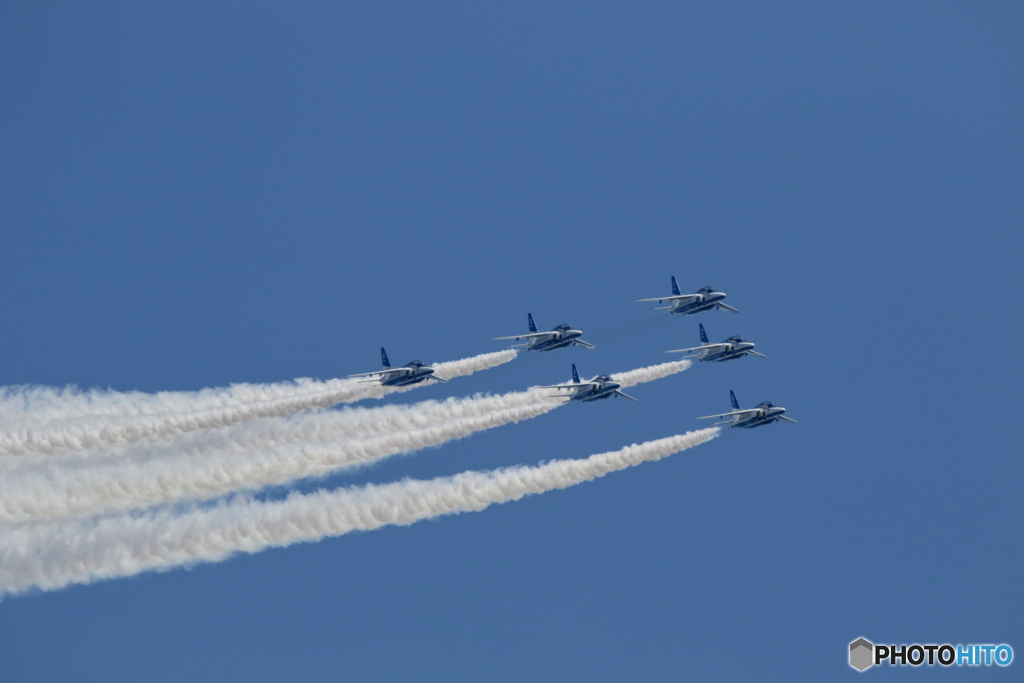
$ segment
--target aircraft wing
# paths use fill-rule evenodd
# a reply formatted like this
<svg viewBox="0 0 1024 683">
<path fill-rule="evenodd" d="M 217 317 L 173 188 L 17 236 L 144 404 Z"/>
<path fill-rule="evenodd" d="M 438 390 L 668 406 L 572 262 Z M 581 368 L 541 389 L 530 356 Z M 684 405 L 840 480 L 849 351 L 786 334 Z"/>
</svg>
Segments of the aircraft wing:
<svg viewBox="0 0 1024 683">
<path fill-rule="evenodd" d="M 394 373 L 406 374 L 405 368 L 393 368 L 391 369 L 373 372 L 363 373 L 359 373 L 347 375 L 347 377 L 374 376 L 375 375 L 386 375 Z"/>
<path fill-rule="evenodd" d="M 517 340 L 531 338 L 552 337 L 556 334 L 552 332 L 538 332 L 536 333 L 529 333 L 516 336 L 510 336 L 494 338 L 494 340 Z"/>
<path fill-rule="evenodd" d="M 732 411 L 732 412 L 707 416 L 699 417 L 696 419 L 709 419 L 723 417 L 732 417 L 746 415 L 751 415 L 756 413 L 758 409 L 748 409 L 746 410 Z"/>
<path fill-rule="evenodd" d="M 715 305 L 720 309 L 728 311 L 734 313 L 738 313 L 739 310 L 720 302 Z"/>
<path fill-rule="evenodd" d="M 676 295 L 654 298 L 635 300 L 638 302 L 649 302 L 654 301 L 659 303 L 667 301 L 694 301 L 700 298 L 700 294 L 689 294 L 685 295 Z"/>
<path fill-rule="evenodd" d="M 748 354 L 766 358 L 768 357 L 764 354 L 754 351 L 751 351 L 753 350 L 745 352 Z"/>
<path fill-rule="evenodd" d="M 783 416 L 779 416 L 778 415 L 779 419 L 784 420 L 790 422 L 797 423 L 797 421 L 787 417 Z"/>
<path fill-rule="evenodd" d="M 694 351 L 699 351 L 709 349 L 723 348 L 728 346 L 728 344 L 722 343 L 715 344 L 709 344 L 698 347 L 683 349 L 667 351 L 664 353 L 678 353 Z"/>
<path fill-rule="evenodd" d="M 557 385 L 547 385 L 532 387 L 533 388 L 560 389 L 567 389 L 584 388 L 590 386 L 597 386 L 597 383 L 593 382 L 580 382 L 578 383 L 565 383 Z"/>
<path fill-rule="evenodd" d="M 576 339 L 572 341 L 575 344 L 581 346 L 585 348 L 592 349 L 597 348 L 591 344 L 580 339 Z"/>
<path fill-rule="evenodd" d="M 628 395 L 621 391 L 617 390 L 614 393 L 618 396 L 634 401 L 638 401 L 633 397 Z"/>
</svg>

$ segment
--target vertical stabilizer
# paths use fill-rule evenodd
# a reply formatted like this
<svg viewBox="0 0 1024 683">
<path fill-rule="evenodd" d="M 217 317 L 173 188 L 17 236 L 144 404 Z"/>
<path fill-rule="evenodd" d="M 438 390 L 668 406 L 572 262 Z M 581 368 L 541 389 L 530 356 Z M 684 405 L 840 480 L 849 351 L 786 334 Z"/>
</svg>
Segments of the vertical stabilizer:
<svg viewBox="0 0 1024 683">
<path fill-rule="evenodd" d="M 532 313 L 528 313 L 529 332 L 536 333 L 537 329 L 533 318 Z"/>
<path fill-rule="evenodd" d="M 390 368 L 391 366 L 387 355 L 385 350 L 382 346 L 380 350 L 381 352 L 381 358 L 382 364 L 384 368 Z"/>
<path fill-rule="evenodd" d="M 572 374 L 573 382 L 576 383 L 580 383 L 580 380 L 577 369 L 575 365 L 576 364 L 572 364 Z"/>
<path fill-rule="evenodd" d="M 680 295 L 680 291 L 675 277 L 673 275 L 671 278 L 672 291 L 673 295 Z"/>
<path fill-rule="evenodd" d="M 700 334 L 700 339 L 703 344 L 708 344 L 709 341 L 702 323 L 699 324 Z"/>
<path fill-rule="evenodd" d="M 739 404 L 733 391 L 730 390 L 731 403 L 734 410 L 740 410 Z"/>
</svg>

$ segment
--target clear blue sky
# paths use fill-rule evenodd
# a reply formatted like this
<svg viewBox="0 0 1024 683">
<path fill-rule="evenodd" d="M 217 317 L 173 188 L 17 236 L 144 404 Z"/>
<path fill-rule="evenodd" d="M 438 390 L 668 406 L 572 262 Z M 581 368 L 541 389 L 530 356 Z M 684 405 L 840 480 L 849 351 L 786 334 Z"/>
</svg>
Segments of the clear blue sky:
<svg viewBox="0 0 1024 683">
<path fill-rule="evenodd" d="M 0 6 L 0 384 L 69 384 L 155 391 L 375 370 L 381 344 L 396 362 L 449 360 L 500 348 L 491 338 L 523 331 L 528 310 L 543 328 L 570 322 L 599 348 L 529 356 L 490 371 L 402 396 L 402 402 L 567 380 L 571 361 L 587 376 L 662 362 L 664 350 L 694 345 L 700 321 L 715 340 L 742 333 L 770 358 L 699 367 L 631 391 L 640 401 L 567 406 L 539 418 L 312 484 L 340 486 L 587 455 L 696 428 L 695 416 L 727 410 L 729 388 L 747 405 L 771 398 L 801 422 L 732 433 L 683 454 L 577 487 L 470 514 L 244 556 L 224 562 L 8 599 L 0 604 L 0 681 L 181 681 L 852 680 L 845 647 L 859 635 L 878 642 L 1008 642 L 1024 657 L 1021 420 L 1024 175 L 1024 8 L 1016 2 L 776 3 L 96 3 L 39 3 Z M 632 301 L 668 292 L 670 274 L 687 290 L 713 284 L 742 312 L 669 318 Z M 987 674 L 1009 681 L 1024 663 Z"/>
</svg>

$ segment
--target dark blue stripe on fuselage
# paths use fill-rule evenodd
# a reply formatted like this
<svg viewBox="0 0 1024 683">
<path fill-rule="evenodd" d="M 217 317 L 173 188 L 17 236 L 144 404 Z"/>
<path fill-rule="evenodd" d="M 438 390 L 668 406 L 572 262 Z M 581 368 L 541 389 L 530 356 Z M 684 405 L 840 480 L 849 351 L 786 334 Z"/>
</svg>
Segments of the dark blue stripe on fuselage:
<svg viewBox="0 0 1024 683">
<path fill-rule="evenodd" d="M 581 336 L 580 334 L 568 336 L 557 339 L 550 339 L 535 343 L 531 342 L 527 350 L 547 351 L 554 350 L 572 345 L 573 341 Z"/>
<path fill-rule="evenodd" d="M 416 374 L 409 376 L 402 376 L 389 379 L 382 379 L 381 384 L 385 386 L 406 386 L 419 383 L 425 381 L 434 373 L 429 372 L 428 373 Z"/>
</svg>

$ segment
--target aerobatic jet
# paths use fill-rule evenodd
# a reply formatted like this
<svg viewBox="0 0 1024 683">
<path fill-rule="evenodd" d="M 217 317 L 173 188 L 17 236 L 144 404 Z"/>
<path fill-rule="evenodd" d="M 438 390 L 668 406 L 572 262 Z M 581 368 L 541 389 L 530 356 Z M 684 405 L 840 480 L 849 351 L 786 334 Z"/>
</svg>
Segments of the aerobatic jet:
<svg viewBox="0 0 1024 683">
<path fill-rule="evenodd" d="M 528 313 L 528 321 L 530 333 L 517 336 L 499 337 L 494 340 L 512 340 L 529 339 L 528 343 L 511 346 L 525 346 L 527 350 L 548 351 L 575 345 L 590 349 L 595 349 L 593 345 L 580 339 L 583 331 L 571 329 L 569 325 L 562 324 L 555 327 L 551 332 L 538 332 L 532 314 Z"/>
<path fill-rule="evenodd" d="M 715 424 L 730 424 L 734 428 L 755 428 L 781 420 L 796 423 L 797 421 L 784 416 L 786 409 L 775 405 L 769 401 L 760 403 L 757 407 L 749 409 L 741 409 L 733 391 L 730 391 L 731 404 L 734 410 L 728 413 L 701 417 L 697 419 L 710 419 L 724 417 L 729 419 Z"/>
<path fill-rule="evenodd" d="M 384 348 L 380 348 L 383 367 L 381 371 L 348 375 L 348 377 L 364 377 L 379 376 L 380 383 L 385 386 L 405 386 L 419 383 L 429 379 L 444 382 L 448 381 L 434 375 L 435 369 L 417 360 L 412 361 L 401 367 L 392 367 Z"/>
<path fill-rule="evenodd" d="M 695 356 L 701 361 L 719 362 L 741 358 L 746 355 L 752 355 L 763 357 L 768 357 L 753 350 L 755 344 L 738 336 L 731 337 L 723 342 L 715 344 L 710 344 L 704 328 L 700 323 L 699 328 L 700 332 L 701 346 L 692 348 L 668 351 L 665 353 L 679 353 L 696 351 Z"/>
<path fill-rule="evenodd" d="M 575 365 L 572 363 L 572 382 L 555 385 L 537 387 L 551 389 L 566 390 L 572 393 L 566 395 L 560 393 L 555 396 L 567 396 L 571 401 L 590 402 L 616 396 L 620 396 L 630 400 L 638 400 L 619 390 L 621 384 L 607 375 L 599 375 L 586 382 L 581 382 Z"/>
<path fill-rule="evenodd" d="M 710 287 L 704 287 L 693 294 L 681 294 L 675 276 L 671 276 L 672 296 L 637 300 L 639 302 L 647 302 L 654 301 L 659 303 L 670 302 L 670 306 L 648 309 L 652 310 L 668 310 L 673 314 L 689 315 L 717 308 L 735 313 L 739 313 L 737 309 L 722 303 L 727 293 L 716 291 Z"/>
</svg>

